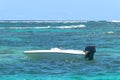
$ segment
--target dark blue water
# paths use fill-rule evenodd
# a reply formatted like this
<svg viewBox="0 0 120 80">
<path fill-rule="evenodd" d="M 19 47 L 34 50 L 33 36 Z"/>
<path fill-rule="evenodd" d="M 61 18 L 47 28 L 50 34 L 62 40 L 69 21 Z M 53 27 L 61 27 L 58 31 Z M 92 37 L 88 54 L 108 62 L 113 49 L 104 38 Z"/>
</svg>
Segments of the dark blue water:
<svg viewBox="0 0 120 80">
<path fill-rule="evenodd" d="M 0 80 L 120 80 L 119 73 L 120 75 L 120 46 L 120 23 L 118 22 L 102 21 L 0 21 Z M 86 45 L 95 45 L 97 49 L 97 51 L 95 54 L 95 60 L 93 61 L 80 60 L 80 61 L 63 61 L 41 60 L 33 60 L 29 59 L 26 55 L 23 54 L 23 51 L 27 50 L 46 49 L 50 49 L 55 47 L 65 49 L 73 49 L 84 50 L 84 49 Z"/>
</svg>

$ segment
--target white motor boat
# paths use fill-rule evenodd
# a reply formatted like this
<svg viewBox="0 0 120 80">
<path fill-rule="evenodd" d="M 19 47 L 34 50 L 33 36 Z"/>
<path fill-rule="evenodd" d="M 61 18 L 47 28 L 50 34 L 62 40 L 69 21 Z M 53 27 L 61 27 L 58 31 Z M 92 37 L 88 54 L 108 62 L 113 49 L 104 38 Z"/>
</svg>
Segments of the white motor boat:
<svg viewBox="0 0 120 80">
<path fill-rule="evenodd" d="M 49 50 L 34 50 L 24 51 L 25 56 L 26 55 L 31 59 L 44 59 L 57 60 L 75 60 L 78 59 L 76 60 L 81 59 L 81 57 L 85 57 L 82 55 L 85 55 L 85 52 L 81 50 L 64 50 L 57 48 L 53 48 Z"/>
</svg>

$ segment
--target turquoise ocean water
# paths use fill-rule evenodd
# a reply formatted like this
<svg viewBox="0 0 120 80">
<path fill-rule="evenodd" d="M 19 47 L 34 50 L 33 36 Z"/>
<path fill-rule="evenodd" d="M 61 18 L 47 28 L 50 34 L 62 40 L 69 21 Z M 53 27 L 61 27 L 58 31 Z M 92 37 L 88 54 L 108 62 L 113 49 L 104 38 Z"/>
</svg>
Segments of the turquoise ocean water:
<svg viewBox="0 0 120 80">
<path fill-rule="evenodd" d="M 0 80 L 120 80 L 120 22 L 104 21 L 0 21 Z M 64 61 L 42 60 L 33 60 L 29 59 L 26 55 L 23 54 L 23 51 L 28 50 L 49 49 L 57 47 L 58 48 L 67 49 L 84 50 L 84 49 L 86 45 L 95 45 L 97 49 L 97 52 L 95 53 L 95 57 L 94 61 L 87 61 L 83 59 L 78 61 Z"/>
</svg>

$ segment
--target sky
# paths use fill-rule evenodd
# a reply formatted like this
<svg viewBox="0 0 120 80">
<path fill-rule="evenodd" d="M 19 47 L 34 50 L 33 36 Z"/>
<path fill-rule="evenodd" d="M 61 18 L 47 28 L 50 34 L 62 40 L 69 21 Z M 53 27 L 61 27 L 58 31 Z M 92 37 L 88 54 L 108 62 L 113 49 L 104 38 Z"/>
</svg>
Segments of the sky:
<svg viewBox="0 0 120 80">
<path fill-rule="evenodd" d="M 120 20 L 120 0 L 0 0 L 0 20 Z"/>
</svg>

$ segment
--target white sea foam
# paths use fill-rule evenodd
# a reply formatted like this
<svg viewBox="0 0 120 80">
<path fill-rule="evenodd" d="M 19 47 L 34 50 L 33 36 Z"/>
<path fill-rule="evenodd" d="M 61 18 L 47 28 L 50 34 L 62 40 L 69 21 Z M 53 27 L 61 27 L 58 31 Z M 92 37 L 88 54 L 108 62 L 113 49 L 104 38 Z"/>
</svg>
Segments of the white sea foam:
<svg viewBox="0 0 120 80">
<path fill-rule="evenodd" d="M 87 26 L 83 25 L 72 25 L 70 26 L 62 26 L 54 27 L 50 26 L 42 27 L 1 27 L 0 29 L 22 29 L 20 30 L 29 29 L 47 29 L 51 28 L 56 29 L 54 28 L 63 29 L 76 28 L 82 28 Z"/>
<path fill-rule="evenodd" d="M 72 25 L 70 26 L 64 26 L 54 27 L 57 28 L 63 29 L 70 28 L 82 28 L 87 26 L 83 25 Z"/>
<path fill-rule="evenodd" d="M 116 22 L 114 23 L 120 22 L 120 20 L 112 20 L 108 22 Z"/>
<path fill-rule="evenodd" d="M 45 27 L 1 27 L 0 29 L 24 29 L 22 30 L 27 29 L 41 29 L 48 28 L 52 28 L 49 26 Z"/>
<path fill-rule="evenodd" d="M 57 51 L 62 49 L 56 47 L 54 48 L 49 49 L 52 50 L 54 50 Z"/>
<path fill-rule="evenodd" d="M 111 31 L 106 32 L 109 34 L 113 34 L 115 32 Z"/>
<path fill-rule="evenodd" d="M 32 27 L 7 27 L 7 29 L 30 29 Z"/>
</svg>

